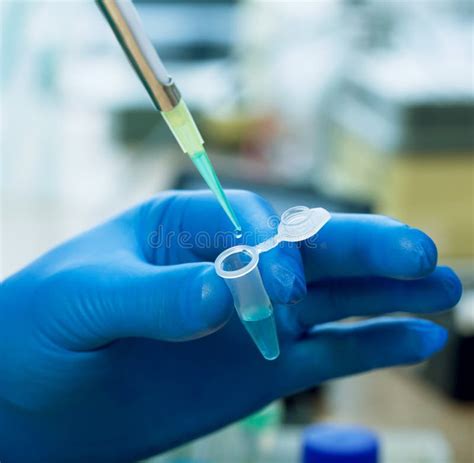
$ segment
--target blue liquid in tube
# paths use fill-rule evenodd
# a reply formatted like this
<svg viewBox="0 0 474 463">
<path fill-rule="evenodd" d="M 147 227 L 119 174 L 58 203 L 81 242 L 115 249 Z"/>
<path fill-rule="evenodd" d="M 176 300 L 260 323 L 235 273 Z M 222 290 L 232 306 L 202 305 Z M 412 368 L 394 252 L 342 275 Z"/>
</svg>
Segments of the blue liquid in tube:
<svg viewBox="0 0 474 463">
<path fill-rule="evenodd" d="M 280 355 L 279 346 L 275 322 L 272 308 L 267 306 L 268 307 L 260 307 L 253 310 L 247 315 L 241 319 L 245 327 L 264 357 L 268 360 L 274 360 Z"/>
</svg>

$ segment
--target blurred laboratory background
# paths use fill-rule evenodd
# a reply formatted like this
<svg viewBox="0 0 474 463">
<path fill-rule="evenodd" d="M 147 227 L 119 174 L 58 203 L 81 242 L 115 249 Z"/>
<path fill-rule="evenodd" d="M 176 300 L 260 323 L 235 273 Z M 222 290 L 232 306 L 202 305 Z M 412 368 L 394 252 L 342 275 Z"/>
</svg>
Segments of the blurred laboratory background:
<svg viewBox="0 0 474 463">
<path fill-rule="evenodd" d="M 474 2 L 457 0 L 379 1 L 372 0 L 296 1 L 135 1 L 146 30 L 182 92 L 202 132 L 209 155 L 225 187 L 250 189 L 267 197 L 279 212 L 295 204 L 325 207 L 333 211 L 370 212 L 390 215 L 428 232 L 438 244 L 440 262 L 454 266 L 462 278 L 466 293 L 454 311 L 433 317 L 451 331 L 445 351 L 421 366 L 372 373 L 335 381 L 277 403 L 243 421 L 151 461 L 217 463 L 312 463 L 307 427 L 313 423 L 356 425 L 373 430 L 382 463 L 472 463 L 474 459 L 474 106 Z M 178 146 L 132 70 L 104 18 L 92 1 L 1 1 L 1 15 L 1 272 L 5 278 L 57 243 L 162 190 L 204 188 L 202 179 Z"/>
</svg>

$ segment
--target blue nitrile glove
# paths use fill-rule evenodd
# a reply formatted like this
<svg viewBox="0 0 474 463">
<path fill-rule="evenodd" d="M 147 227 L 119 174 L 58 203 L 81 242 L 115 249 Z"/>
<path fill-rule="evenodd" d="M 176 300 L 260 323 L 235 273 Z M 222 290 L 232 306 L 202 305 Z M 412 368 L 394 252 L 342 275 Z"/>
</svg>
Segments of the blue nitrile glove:
<svg viewBox="0 0 474 463">
<path fill-rule="evenodd" d="M 212 263 L 219 253 L 236 242 L 229 232 L 232 227 L 215 200 L 208 192 L 168 192 L 56 248 L 2 283 L 0 318 L 0 462 L 127 462 L 155 454 L 212 431 L 254 411 L 273 400 L 332 378 L 366 370 L 421 361 L 443 347 L 447 332 L 431 322 L 409 318 L 383 319 L 340 325 L 330 323 L 349 316 L 382 314 L 399 310 L 425 313 L 449 308 L 457 302 L 461 293 L 460 281 L 449 268 L 436 268 L 436 247 L 425 234 L 386 217 L 336 214 L 315 239 L 299 247 L 288 245 L 262 255 L 260 266 L 268 292 L 275 303 L 282 343 L 281 358 L 272 362 L 264 360 L 234 313 L 231 297 L 224 281 L 217 276 Z M 263 199 L 251 193 L 234 191 L 228 194 L 242 223 L 248 244 L 268 238 L 276 225 L 271 207 Z M 307 298 L 303 270 L 303 262 L 308 286 Z"/>
</svg>

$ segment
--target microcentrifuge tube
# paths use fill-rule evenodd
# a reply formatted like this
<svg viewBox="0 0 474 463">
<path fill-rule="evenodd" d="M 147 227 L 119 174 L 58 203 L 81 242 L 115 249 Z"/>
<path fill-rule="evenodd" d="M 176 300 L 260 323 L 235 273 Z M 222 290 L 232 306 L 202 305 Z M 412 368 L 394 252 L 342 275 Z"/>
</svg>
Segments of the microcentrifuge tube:
<svg viewBox="0 0 474 463">
<path fill-rule="evenodd" d="M 283 213 L 276 235 L 265 241 L 255 246 L 239 245 L 228 249 L 221 253 L 216 260 L 215 265 L 217 274 L 224 279 L 231 292 L 238 315 L 249 334 L 265 359 L 274 361 L 279 355 L 280 351 L 273 307 L 265 288 L 258 268 L 259 254 L 275 247 L 282 241 L 295 242 L 307 239 L 319 231 L 329 220 L 331 216 L 325 209 L 319 208 L 310 209 L 303 206 L 296 206 Z"/>
</svg>

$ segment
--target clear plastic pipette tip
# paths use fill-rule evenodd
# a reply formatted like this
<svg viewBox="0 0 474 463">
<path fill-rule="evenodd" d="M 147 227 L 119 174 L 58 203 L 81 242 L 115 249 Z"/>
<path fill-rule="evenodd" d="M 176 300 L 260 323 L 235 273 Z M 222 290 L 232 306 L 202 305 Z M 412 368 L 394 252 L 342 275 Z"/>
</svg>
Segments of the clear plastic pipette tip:
<svg viewBox="0 0 474 463">
<path fill-rule="evenodd" d="M 194 164 L 217 199 L 234 226 L 236 231 L 236 235 L 241 231 L 241 227 L 233 210 L 227 198 L 211 163 L 203 146 L 204 142 L 192 116 L 182 97 L 180 101 L 172 110 L 161 112 L 167 124 L 174 135 L 184 153 L 188 154 Z"/>
</svg>

